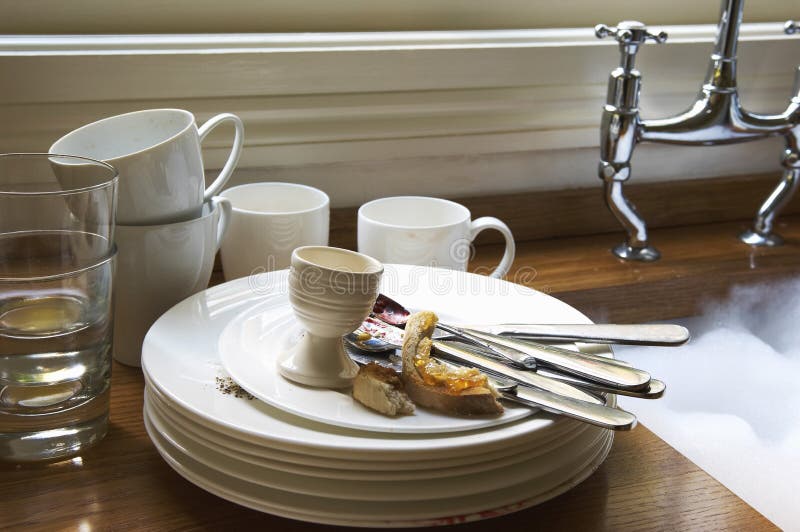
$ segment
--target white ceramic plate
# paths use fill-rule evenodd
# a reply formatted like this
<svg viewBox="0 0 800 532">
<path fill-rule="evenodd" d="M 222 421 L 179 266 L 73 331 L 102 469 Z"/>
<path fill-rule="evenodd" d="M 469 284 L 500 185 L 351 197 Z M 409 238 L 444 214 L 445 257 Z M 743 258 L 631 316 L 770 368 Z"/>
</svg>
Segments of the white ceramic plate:
<svg viewBox="0 0 800 532">
<path fill-rule="evenodd" d="M 532 414 L 534 409 L 506 403 L 504 413 L 498 416 L 457 417 L 418 407 L 412 415 L 388 417 L 367 408 L 353 398 L 350 390 L 334 390 L 308 387 L 294 383 L 281 376 L 278 370 L 278 361 L 294 347 L 303 335 L 303 329 L 297 321 L 287 299 L 278 303 L 271 301 L 255 305 L 232 320 L 220 336 L 219 349 L 222 365 L 235 381 L 253 395 L 271 405 L 301 417 L 333 425 L 369 431 L 422 434 L 452 432 L 480 429 L 519 420 Z"/>
<path fill-rule="evenodd" d="M 358 431 L 319 423 L 292 415 L 257 400 L 249 401 L 222 394 L 216 388 L 216 379 L 225 375 L 220 362 L 218 348 L 220 336 L 231 320 L 254 305 L 281 306 L 287 297 L 287 271 L 283 270 L 236 280 L 217 286 L 184 300 L 162 316 L 148 332 L 143 345 L 142 366 L 149 383 L 192 419 L 237 439 L 281 451 L 320 457 L 376 462 L 466 457 L 475 456 L 523 444 L 534 445 L 549 439 L 554 432 L 575 430 L 581 423 L 564 417 L 541 413 L 496 427 L 448 434 L 396 434 Z M 586 317 L 564 303 L 541 293 L 503 281 L 462 272 L 419 267 L 386 265 L 381 291 L 412 308 L 436 308 L 443 321 L 504 322 L 526 320 L 545 323 L 591 323 Z"/>
<path fill-rule="evenodd" d="M 517 464 L 491 468 L 478 475 L 470 473 L 452 477 L 420 478 L 404 480 L 375 477 L 367 480 L 347 481 L 316 476 L 311 477 L 278 470 L 269 465 L 258 465 L 242 460 L 233 454 L 209 447 L 170 426 L 149 403 L 146 407 L 152 427 L 172 445 L 207 466 L 237 478 L 268 487 L 301 494 L 350 500 L 375 501 L 410 501 L 457 497 L 492 491 L 540 477 L 569 465 L 575 456 L 580 454 L 582 450 L 594 448 L 606 438 L 606 431 L 593 427 L 566 441 L 551 446 L 539 455 Z M 409 461 L 409 469 L 417 466 L 413 461 Z"/>
<path fill-rule="evenodd" d="M 299 475 L 324 478 L 350 480 L 405 480 L 443 478 L 477 473 L 522 462 L 543 454 L 575 437 L 590 426 L 561 435 L 556 435 L 550 440 L 532 448 L 526 445 L 472 458 L 466 463 L 463 458 L 452 460 L 416 460 L 412 463 L 406 462 L 357 462 L 349 460 L 314 459 L 305 455 L 291 455 L 288 461 L 283 453 L 276 454 L 270 450 L 233 439 L 195 423 L 176 412 L 162 402 L 148 385 L 146 392 L 150 412 L 158 414 L 164 423 L 171 427 L 170 432 L 178 432 L 204 446 L 230 455 L 245 462 Z"/>
<path fill-rule="evenodd" d="M 459 452 L 450 454 L 438 453 L 409 452 L 394 456 L 382 456 L 376 453 L 363 453 L 352 451 L 347 453 L 325 452 L 309 454 L 307 450 L 281 446 L 273 441 L 266 440 L 244 433 L 237 433 L 228 426 L 216 425 L 205 418 L 185 409 L 179 404 L 169 398 L 153 384 L 145 374 L 146 387 L 150 395 L 172 415 L 177 416 L 183 421 L 188 421 L 199 427 L 203 434 L 234 448 L 255 456 L 263 456 L 293 463 L 341 469 L 373 470 L 380 471 L 400 471 L 408 469 L 408 460 L 410 456 L 422 470 L 432 466 L 447 467 L 462 465 L 472 465 L 486 461 L 510 456 L 564 438 L 568 438 L 572 433 L 585 429 L 585 424 L 579 423 L 563 418 L 547 430 L 539 430 L 519 442 L 512 442 L 507 445 L 495 445 L 490 449 L 483 450 L 478 447 L 471 453 Z M 232 401 L 246 402 L 245 399 L 231 398 Z M 406 442 L 401 440 L 397 443 L 401 446 Z"/>
<path fill-rule="evenodd" d="M 614 435 L 608 431 L 597 445 L 574 456 L 571 465 L 540 478 L 498 490 L 460 497 L 430 500 L 409 501 L 369 502 L 302 495 L 259 485 L 235 477 L 204 465 L 162 437 L 153 427 L 147 409 L 144 413 L 145 426 L 156 448 L 169 465 L 188 480 L 205 490 L 232 502 L 257 510 L 288 518 L 319 523 L 347 526 L 376 527 L 403 527 L 445 525 L 468 522 L 503 515 L 538 504 L 569 490 L 586 478 L 599 467 L 609 452 Z"/>
</svg>

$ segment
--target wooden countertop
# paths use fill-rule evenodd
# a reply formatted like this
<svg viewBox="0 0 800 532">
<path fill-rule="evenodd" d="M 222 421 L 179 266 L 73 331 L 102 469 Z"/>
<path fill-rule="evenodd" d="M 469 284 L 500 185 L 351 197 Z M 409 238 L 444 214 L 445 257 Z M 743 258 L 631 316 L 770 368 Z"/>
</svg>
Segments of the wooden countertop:
<svg viewBox="0 0 800 532">
<path fill-rule="evenodd" d="M 143 381 L 141 371 L 114 363 L 113 369 L 110 431 L 104 440 L 83 455 L 79 465 L 68 462 L 49 466 L 23 467 L 8 466 L 0 470 L 0 529 L 48 530 L 193 529 L 217 530 L 248 526 L 266 530 L 319 530 L 331 528 L 279 518 L 240 507 L 209 494 L 180 477 L 160 458 L 145 432 L 142 419 Z M 536 507 L 503 517 L 439 530 L 528 530 L 534 526 L 545 530 L 696 529 L 776 530 L 766 519 L 640 424 L 632 432 L 617 434 L 611 453 L 603 465 L 587 480 L 569 492 Z"/>
<path fill-rule="evenodd" d="M 506 279 L 552 295 L 580 310 L 597 322 L 634 323 L 699 315 L 710 301 L 724 299 L 733 286 L 765 282 L 800 275 L 800 215 L 782 217 L 776 227 L 785 240 L 784 246 L 770 248 L 754 248 L 741 243 L 736 236 L 750 225 L 748 220 L 655 229 L 651 233 L 653 242 L 662 253 L 662 258 L 654 263 L 625 262 L 612 255 L 609 250 L 622 242 L 622 232 L 565 238 L 556 238 L 525 242 L 518 245 L 515 263 Z M 502 255 L 502 246 L 486 245 L 479 248 L 469 268 L 490 271 Z"/>
<path fill-rule="evenodd" d="M 142 419 L 143 382 L 141 371 L 114 363 L 112 383 L 110 432 L 103 441 L 82 455 L 80 463 L 69 462 L 46 466 L 0 466 L 0 529 L 48 530 L 189 529 L 230 529 L 248 525 L 270 530 L 311 530 L 331 528 L 283 519 L 243 508 L 209 494 L 180 477 L 160 458 L 145 432 Z M 642 425 L 627 433 L 618 433 L 609 458 L 592 476 L 571 491 L 541 505 L 508 516 L 454 527 L 459 530 L 564 529 L 568 530 L 671 529 L 724 529 L 775 530 L 770 522 Z M 576 247 L 582 241 L 534 242 L 520 246 L 515 272 L 534 265 L 536 275 L 523 283 L 551 291 L 590 313 L 604 309 L 585 308 L 616 294 L 610 308 L 621 311 L 633 292 L 618 291 L 628 289 L 657 291 L 667 298 L 665 290 L 694 287 L 695 292 L 682 296 L 682 300 L 696 296 L 709 278 L 723 276 L 731 281 L 742 277 L 742 269 L 752 272 L 751 263 L 765 264 L 766 272 L 778 275 L 799 268 L 797 239 L 783 249 L 752 252 L 733 243 L 715 245 L 718 260 L 714 262 L 714 251 L 702 243 L 703 232 L 690 228 L 694 252 L 705 257 L 699 264 L 678 242 L 681 233 L 668 230 L 653 235 L 662 242 L 666 261 L 652 265 L 622 265 L 607 254 L 607 246 L 620 235 L 602 236 Z M 494 262 L 492 247 L 480 251 L 474 267 Z M 732 228 L 713 226 L 704 234 L 714 242 Z M 575 277 L 576 271 L 594 277 L 594 284 L 584 277 Z M 722 264 L 716 275 L 712 264 Z M 722 289 L 718 281 L 713 290 Z"/>
</svg>

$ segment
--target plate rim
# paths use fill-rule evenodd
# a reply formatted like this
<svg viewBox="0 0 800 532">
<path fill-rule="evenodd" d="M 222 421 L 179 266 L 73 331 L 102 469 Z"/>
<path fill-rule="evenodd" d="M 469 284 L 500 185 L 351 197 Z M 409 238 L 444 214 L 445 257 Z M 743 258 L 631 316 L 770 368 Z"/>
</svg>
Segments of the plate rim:
<svg viewBox="0 0 800 532">
<path fill-rule="evenodd" d="M 193 437 L 202 438 L 208 442 L 207 446 L 217 446 L 234 453 L 244 461 L 250 458 L 257 460 L 262 459 L 312 469 L 316 468 L 324 470 L 337 471 L 360 471 L 368 473 L 376 471 L 385 476 L 391 476 L 395 473 L 402 471 L 409 471 L 408 462 L 394 463 L 392 469 L 380 469 L 381 464 L 385 467 L 385 463 L 363 462 L 355 468 L 353 462 L 347 462 L 348 466 L 336 467 L 331 467 L 333 461 L 329 459 L 321 459 L 329 463 L 325 465 L 309 464 L 302 462 L 291 462 L 287 460 L 251 453 L 212 439 L 205 438 L 202 426 L 191 427 L 192 421 L 176 420 L 168 405 L 158 404 L 160 400 L 146 391 L 146 395 L 150 403 L 150 409 L 154 409 L 178 430 L 185 432 Z M 472 469 L 478 464 L 488 462 L 498 462 L 517 457 L 520 461 L 538 456 L 537 447 L 531 450 L 527 444 L 521 444 L 487 460 L 472 460 L 442 467 L 439 469 L 464 469 L 466 473 L 477 473 L 481 470 Z M 574 437 L 574 433 L 588 429 L 588 424 L 586 427 L 563 434 L 557 434 L 542 443 L 545 447 L 557 442 Z M 417 472 L 429 471 L 443 461 L 438 460 L 416 461 L 416 466 L 423 462 L 436 462 L 427 468 L 421 467 Z M 349 480 L 362 480 L 353 475 Z M 408 480 L 414 477 L 409 476 L 401 480 Z M 187 423 L 190 427 L 186 427 L 182 423 Z M 457 476 L 453 474 L 440 476 Z M 291 471 L 287 471 L 297 474 L 304 474 Z M 480 454 L 485 458 L 487 454 Z M 419 473 L 415 477 L 422 477 Z"/>
<path fill-rule="evenodd" d="M 399 434 L 439 435 L 490 428 L 524 419 L 537 413 L 538 409 L 506 404 L 502 416 L 473 418 L 444 415 L 418 406 L 415 414 L 392 418 L 370 410 L 356 401 L 351 395 L 342 391 L 302 386 L 285 379 L 276 367 L 282 356 L 279 352 L 289 340 L 287 336 L 301 329 L 291 310 L 288 295 L 286 301 L 277 304 L 271 302 L 268 310 L 260 307 L 266 303 L 256 303 L 231 319 L 220 334 L 217 348 L 223 368 L 239 386 L 260 400 L 287 413 L 315 422 L 360 431 Z M 269 329 L 269 339 L 280 344 L 264 347 L 265 351 L 252 358 L 242 351 L 242 342 L 237 340 L 247 327 L 249 320 L 258 320 L 262 331 Z M 310 404 L 317 402 L 324 404 L 328 398 L 340 399 L 338 406 L 356 410 L 351 422 L 347 418 L 338 420 L 326 415 L 315 415 Z M 274 311 L 277 315 L 267 323 L 257 319 L 265 313 Z M 428 424 L 418 428 L 413 424 L 421 420 L 417 413 L 421 414 L 422 423 L 430 416 L 435 417 Z M 434 421 L 440 418 L 451 425 L 430 426 Z M 276 387 L 276 398 L 266 387 Z M 298 395 L 304 397 L 304 401 L 297 402 L 294 398 Z M 364 416 L 364 421 L 359 421 Z"/>
<path fill-rule="evenodd" d="M 160 446 L 159 442 L 152 440 L 157 451 L 173 470 L 193 485 L 228 501 L 264 513 L 313 523 L 346 526 L 369 527 L 416 527 L 450 525 L 483 520 L 516 512 L 538 505 L 570 490 L 593 474 L 605 461 L 613 445 L 614 434 L 608 431 L 606 441 L 601 444 L 593 455 L 578 466 L 572 468 L 567 478 L 542 492 L 527 498 L 520 499 L 488 509 L 450 516 L 422 518 L 396 519 L 391 518 L 358 520 L 351 518 L 337 518 L 333 516 L 270 505 L 269 501 L 261 500 L 243 495 L 230 488 L 220 488 L 216 483 L 195 472 L 187 471 L 187 466 L 180 463 Z M 143 414 L 147 431 L 153 430 L 148 424 L 147 413 Z M 221 472 L 208 468 L 221 475 L 230 477 Z"/>
<path fill-rule="evenodd" d="M 379 445 L 382 440 L 346 435 L 347 441 L 318 438 L 312 441 L 300 438 L 297 434 L 271 433 L 234 423 L 220 416 L 222 411 L 210 411 L 195 404 L 195 397 L 187 397 L 162 385 L 160 381 L 163 377 L 154 378 L 149 366 L 158 364 L 158 357 L 164 350 L 163 346 L 159 349 L 160 335 L 175 333 L 169 329 L 173 322 L 183 326 L 191 318 L 193 305 L 200 306 L 220 302 L 226 306 L 217 315 L 206 318 L 231 319 L 255 302 L 272 296 L 268 294 L 254 297 L 252 290 L 255 282 L 280 286 L 281 276 L 286 277 L 287 269 L 261 274 L 252 278 L 240 278 L 205 290 L 177 304 L 158 319 L 147 334 L 143 346 L 142 369 L 156 388 L 183 410 L 212 425 L 236 434 L 241 439 L 262 444 L 267 442 L 291 448 L 295 451 L 307 454 L 330 456 L 352 452 L 357 441 L 356 449 L 365 458 L 372 460 L 387 460 L 389 455 L 401 460 L 409 453 L 432 455 L 445 452 L 452 456 L 474 454 L 486 448 L 488 438 L 493 445 L 507 444 L 509 440 L 520 443 L 550 430 L 577 426 L 578 422 L 562 416 L 552 416 L 550 420 L 538 415 L 495 428 L 454 434 L 448 438 L 446 445 L 430 444 L 442 439 L 428 438 L 415 440 L 415 444 L 398 450 L 396 446 Z M 568 309 L 575 321 L 592 323 L 585 315 L 567 304 L 528 287 L 507 283 L 524 295 L 533 294 L 540 298 L 551 299 L 557 304 Z M 506 282 L 470 273 L 445 270 L 449 275 L 465 276 L 468 281 L 480 284 Z M 298 426 L 303 431 L 317 431 L 325 425 L 308 422 Z M 434 275 L 440 270 L 435 268 L 421 268 L 426 274 Z M 478 433 L 481 438 L 460 439 L 459 434 L 473 435 Z M 209 381 L 202 386 L 213 386 L 214 376 L 205 376 Z M 387 265 L 387 268 L 405 269 L 410 267 L 401 265 Z M 209 375 L 215 372 L 213 363 L 207 363 Z M 199 324 L 188 322 L 196 328 Z M 209 326 L 201 330 L 206 333 Z"/>
</svg>

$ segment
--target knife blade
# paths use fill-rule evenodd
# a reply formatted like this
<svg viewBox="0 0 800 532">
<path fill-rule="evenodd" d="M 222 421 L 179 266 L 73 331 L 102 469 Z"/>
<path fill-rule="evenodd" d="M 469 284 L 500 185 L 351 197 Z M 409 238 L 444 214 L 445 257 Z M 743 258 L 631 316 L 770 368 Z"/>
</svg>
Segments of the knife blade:
<svg viewBox="0 0 800 532">
<path fill-rule="evenodd" d="M 469 344 L 450 342 L 433 341 L 434 352 L 446 359 L 452 359 L 465 364 L 516 382 L 521 385 L 535 388 L 577 400 L 597 404 L 604 404 L 604 399 L 584 391 L 569 384 L 542 376 L 533 371 L 525 370 L 519 370 L 470 350 Z"/>
<path fill-rule="evenodd" d="M 501 346 L 534 358 L 537 362 L 591 381 L 596 381 L 617 388 L 636 391 L 646 388 L 651 379 L 650 373 L 639 369 L 614 363 L 604 359 L 584 357 L 579 353 L 553 346 L 527 341 L 522 341 L 507 337 L 494 335 L 474 330 L 464 329 L 469 335 L 474 336 L 494 346 Z"/>
</svg>

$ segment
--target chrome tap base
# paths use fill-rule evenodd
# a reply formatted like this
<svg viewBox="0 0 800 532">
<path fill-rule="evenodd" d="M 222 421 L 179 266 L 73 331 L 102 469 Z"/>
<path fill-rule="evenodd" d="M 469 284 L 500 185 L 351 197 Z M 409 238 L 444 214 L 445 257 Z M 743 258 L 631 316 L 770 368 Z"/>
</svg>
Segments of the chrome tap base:
<svg viewBox="0 0 800 532">
<path fill-rule="evenodd" d="M 611 250 L 620 259 L 648 262 L 658 260 L 660 253 L 648 243 L 647 224 L 624 194 L 624 183 L 631 178 L 631 160 L 635 147 L 641 142 L 656 142 L 683 145 L 705 146 L 744 142 L 774 136 L 783 136 L 787 143 L 782 160 L 784 175 L 776 188 L 764 202 L 758 212 L 751 229 L 739 236 L 742 241 L 753 246 L 781 246 L 784 239 L 771 232 L 775 219 L 794 194 L 800 182 L 800 69 L 796 70 L 795 84 L 792 96 L 785 111 L 779 114 L 766 115 L 749 112 L 740 103 L 736 78 L 736 51 L 745 0 L 722 0 L 720 19 L 715 46 L 710 58 L 708 73 L 696 101 L 683 113 L 664 119 L 642 119 L 638 109 L 641 75 L 635 67 L 635 59 L 639 49 L 648 40 L 663 42 L 668 38 L 663 32 L 656 35 L 650 33 L 645 25 L 636 21 L 622 21 L 615 27 L 599 25 L 594 29 L 599 38 L 612 37 L 619 43 L 620 65 L 611 72 L 600 127 L 600 161 L 598 175 L 605 183 L 606 204 L 627 232 L 627 242 Z M 787 34 L 796 32 L 800 25 L 788 22 L 785 28 Z"/>
<path fill-rule="evenodd" d="M 660 252 L 654 247 L 649 245 L 642 247 L 635 247 L 625 243 L 623 243 L 612 249 L 612 253 L 620 259 L 631 261 L 650 262 L 657 261 L 661 256 Z"/>
<path fill-rule="evenodd" d="M 760 233 L 753 229 L 745 231 L 738 236 L 740 240 L 745 243 L 755 247 L 776 247 L 784 244 L 784 239 L 780 236 L 774 233 L 767 233 L 769 234 Z"/>
</svg>

